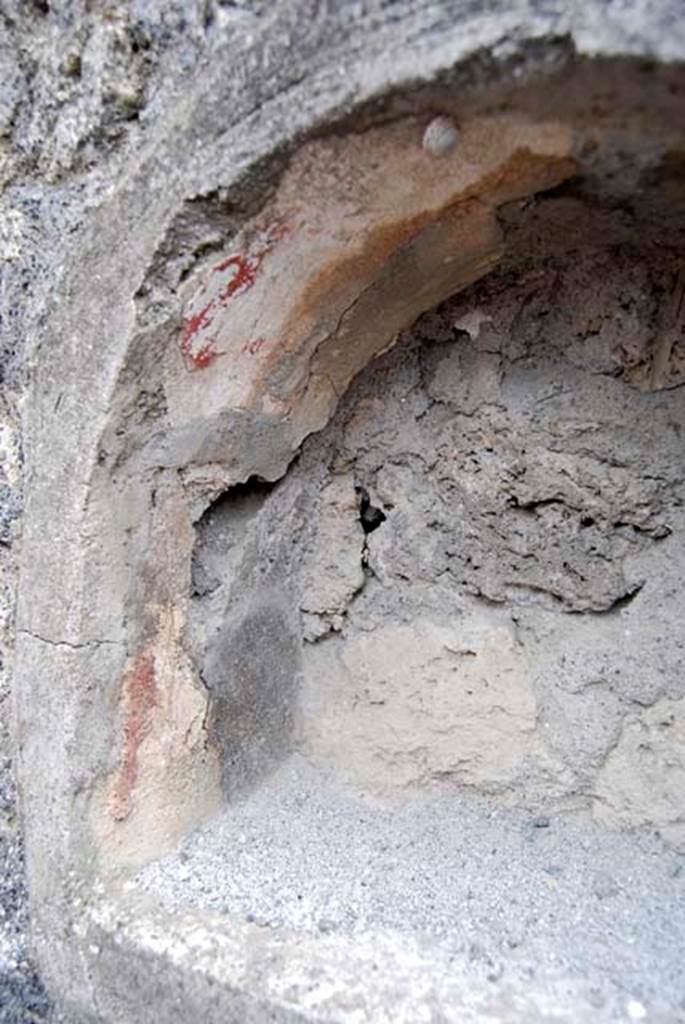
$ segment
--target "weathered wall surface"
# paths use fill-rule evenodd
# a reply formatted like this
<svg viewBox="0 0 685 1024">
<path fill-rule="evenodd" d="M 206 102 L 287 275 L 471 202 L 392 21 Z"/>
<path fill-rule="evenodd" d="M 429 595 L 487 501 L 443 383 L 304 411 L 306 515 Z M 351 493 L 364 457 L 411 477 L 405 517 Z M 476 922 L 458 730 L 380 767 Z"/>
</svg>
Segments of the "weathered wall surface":
<svg viewBox="0 0 685 1024">
<path fill-rule="evenodd" d="M 109 3 L 94 5 L 81 2 L 48 3 L 10 0 L 0 4 L 0 491 L 0 877 L 0 1019 L 14 1022 L 49 1013 L 48 1003 L 26 958 L 27 910 L 23 876 L 23 855 L 14 775 L 10 691 L 15 633 L 15 585 L 23 503 L 25 466 L 21 421 L 42 325 L 59 300 L 53 289 L 69 247 L 78 244 L 80 226 L 115 182 L 131 152 L 154 131 L 161 111 L 211 48 L 228 33 L 249 31 L 259 12 L 269 11 L 266 3 L 245 4 L 238 9 L 193 2 Z M 55 378 L 64 373 L 64 364 L 57 355 L 54 366 Z M 49 771 L 41 784 L 49 790 Z"/>
<path fill-rule="evenodd" d="M 572 61 L 572 40 L 585 53 L 636 53 L 671 59 L 685 51 L 668 4 L 611 7 L 488 4 L 467 11 L 458 3 L 256 3 L 51 4 L 38 2 L 3 6 L 0 49 L 6 88 L 2 110 L 3 235 L 6 398 L 3 427 L 6 520 L 17 537 L 22 467 L 18 423 L 21 411 L 26 463 L 22 590 L 16 628 L 20 659 L 15 698 L 37 943 L 46 969 L 85 1006 L 94 990 L 69 930 L 75 894 L 71 879 L 89 877 L 102 850 L 149 842 L 145 857 L 193 820 L 176 814 L 175 799 L 201 817 L 212 809 L 215 791 L 202 785 L 216 776 L 221 710 L 213 709 L 214 746 L 205 744 L 202 691 L 183 619 L 193 615 L 190 565 L 194 521 L 209 499 L 250 474 L 247 454 L 257 451 L 254 471 L 264 471 L 269 447 L 285 431 L 284 445 L 265 476 L 277 477 L 307 433 L 322 426 L 340 397 L 329 389 L 298 424 L 288 418 L 288 367 L 281 365 L 283 390 L 267 445 L 247 429 L 238 468 L 225 449 L 243 415 L 182 433 L 201 371 L 209 381 L 224 351 L 192 345 L 183 328 L 184 311 L 201 318 L 204 307 L 187 309 L 184 285 L 216 256 L 231 259 L 237 234 L 271 198 L 297 138 L 315 133 L 332 117 L 347 131 L 355 104 L 428 79 L 469 56 L 470 65 L 456 80 L 464 93 L 505 69 L 506 86 Z M 302 557 L 302 598 L 260 622 L 242 607 L 243 634 L 262 642 L 266 631 L 304 614 L 304 668 L 340 641 L 340 628 L 372 593 L 369 572 L 400 579 L 397 516 L 364 459 L 381 449 L 361 429 L 342 474 L 312 447 L 310 478 L 292 518 L 307 537 L 301 554 L 341 550 L 340 581 L 319 588 L 320 564 Z M 450 404 L 450 380 L 484 431 L 507 433 L 516 409 L 513 394 L 499 394 L 513 353 L 480 353 L 477 328 L 469 320 L 468 342 L 447 353 L 438 379 L 408 380 L 408 394 L 436 408 L 413 447 L 436 443 L 440 408 Z M 534 607 L 532 626 L 498 623 L 498 642 L 520 690 L 513 715 L 511 777 L 517 785 L 530 730 L 539 728 L 542 702 L 520 665 L 525 629 L 541 631 L 544 607 Z M 585 601 L 584 617 L 623 594 L 623 579 L 608 571 L 583 592 L 549 553 L 531 586 L 553 566 L 559 602 Z M 485 562 L 460 573 L 460 606 L 485 598 L 512 604 L 509 576 Z M 616 795 L 642 746 L 627 719 L 601 790 Z M 374 503 L 386 502 L 386 522 L 364 542 L 354 510 L 360 473 Z M 639 533 L 636 549 L 622 536 L 606 542 L 648 557 L 662 523 L 656 508 L 626 522 Z M 679 695 L 656 686 L 644 724 L 671 753 L 662 722 Z M 457 380 L 462 358 L 475 364 L 493 401 L 482 411 Z M 546 501 L 532 518 L 553 516 L 574 502 L 568 489 L 538 499 L 538 482 L 529 494 L 509 488 L 519 503 Z M 524 578 L 509 519 L 499 550 L 515 579 Z M 299 480 L 297 467 L 276 492 L 257 496 L 264 530 L 272 507 Z M 362 628 L 352 625 L 352 663 L 379 661 Z M 6 585 L 5 624 L 11 620 L 15 556 L 3 546 Z M 269 561 L 279 569 L 298 555 L 285 529 Z M 494 487 L 511 477 L 508 450 L 487 469 Z M 618 822 L 627 803 L 644 806 L 645 792 L 630 791 L 606 810 Z M 488 197 L 488 224 L 500 202 L 537 190 L 534 177 L 523 190 Z M 625 508 L 669 497 L 670 476 L 657 496 L 645 485 Z M 257 536 L 250 584 L 259 583 L 266 542 Z M 474 619 L 467 642 L 474 647 L 495 618 Z M 673 350 L 665 345 L 650 374 L 661 383 Z M 180 767 L 181 791 L 156 767 L 166 760 Z M 325 496 L 328 532 L 316 537 L 319 493 Z M 412 498 L 406 513 L 422 532 L 427 514 Z M 431 610 L 430 641 L 442 645 L 445 626 Z M 275 723 L 303 729 L 295 703 Z M 424 558 L 423 536 L 408 561 L 411 575 Z M 415 623 L 401 621 L 393 637 L 400 648 Z M 489 717 L 501 716 L 499 697 L 479 703 Z M 174 376 L 189 370 L 186 392 L 174 393 Z M 404 487 L 423 483 L 419 466 L 411 466 Z M 486 783 L 496 766 L 486 763 L 472 776 Z M 488 547 L 494 535 L 481 523 L 476 541 Z M 342 368 L 341 389 L 363 363 Z M 559 751 L 554 765 L 586 760 Z M 545 188 L 564 177 L 569 167 L 539 184 Z M 456 494 L 466 486 L 461 472 L 451 481 Z M 384 114 L 372 104 L 365 127 Z M 647 583 L 625 608 L 633 614 Z M 560 628 L 556 604 L 548 628 Z M 27 378 L 31 400 L 20 408 Z M 421 117 L 434 101 L 424 93 Z M 228 570 L 219 550 L 219 577 Z M 551 430 L 541 425 L 542 448 Z"/>
<path fill-rule="evenodd" d="M 173 82 L 191 73 L 217 33 L 232 24 L 244 30 L 265 5 L 243 5 L 241 11 L 214 11 L 203 3 L 103 4 L 97 10 L 79 2 L 61 4 L 8 2 L 0 9 L 0 74 L 3 82 L 0 105 L 0 256 L 2 260 L 2 400 L 0 430 L 0 556 L 2 560 L 3 596 L 0 606 L 3 652 L 0 691 L 0 761 L 5 765 L 10 754 L 8 694 L 11 667 L 14 563 L 10 546 L 19 539 L 22 490 L 21 410 L 24 391 L 29 377 L 31 347 L 50 302 L 60 301 L 50 294 L 54 273 L 81 221 L 115 179 L 122 161 L 155 124 L 155 97 L 173 92 Z"/>
<path fill-rule="evenodd" d="M 684 662 L 679 593 L 685 558 L 683 543 L 683 191 L 677 180 L 678 140 L 672 136 L 662 151 L 635 129 L 589 121 L 575 108 L 576 151 L 586 154 L 577 177 L 551 196 L 499 209 L 504 266 L 424 319 L 353 386 L 331 426 L 305 444 L 298 461 L 274 491 L 259 485 L 228 493 L 201 520 L 195 554 L 192 612 L 198 662 L 211 697 L 210 732 L 219 747 L 240 738 L 243 755 L 223 757 L 224 789 L 233 792 L 249 749 L 253 783 L 290 750 L 301 747 L 369 791 L 396 794 L 431 785 L 471 787 L 544 809 L 590 810 L 598 820 L 616 826 L 652 826 L 680 848 L 685 841 L 682 731 Z M 290 634 L 293 651 L 305 637 L 301 656 L 288 655 L 289 676 L 303 675 L 303 688 L 269 687 L 233 669 L 224 637 L 242 638 L 251 662 L 274 680 L 283 659 L 243 624 L 245 581 L 256 607 L 280 602 L 292 610 L 278 632 Z M 619 66 L 604 67 L 596 77 L 605 91 L 611 82 L 627 108 L 651 94 L 666 104 L 660 130 L 668 137 L 673 81 L 625 77 Z M 254 710 L 268 693 L 278 719 L 250 751 Z M 386 310 L 379 296 L 366 322 L 382 343 Z M 592 94 L 592 72 L 582 88 L 565 80 L 564 93 Z M 559 94 L 545 97 L 549 109 L 564 113 Z M 533 89 L 522 105 L 541 103 Z"/>
<path fill-rule="evenodd" d="M 682 512 L 683 449 L 682 336 L 655 380 L 658 339 L 670 330 L 669 311 L 682 286 L 677 264 L 683 234 L 656 224 L 652 239 L 631 215 L 615 217 L 608 208 L 602 238 L 592 236 L 601 207 L 571 189 L 567 195 L 539 200 L 535 212 L 511 211 L 509 231 L 525 234 L 524 257 L 424 318 L 348 395 L 333 424 L 306 446 L 299 463 L 275 490 L 253 494 L 251 516 L 237 532 L 229 498 L 205 516 L 195 557 L 196 581 L 211 572 L 212 586 L 195 585 L 198 629 L 221 619 L 245 579 L 259 575 L 301 608 L 305 639 L 298 743 L 371 792 L 394 792 L 432 784 L 474 787 L 541 808 L 591 808 L 599 820 L 615 825 L 650 825 L 682 847 L 685 812 L 682 800 L 684 651 L 679 597 L 685 558 Z M 362 493 L 385 517 L 370 533 L 363 530 Z M 223 684 L 210 669 L 209 688 Z"/>
</svg>

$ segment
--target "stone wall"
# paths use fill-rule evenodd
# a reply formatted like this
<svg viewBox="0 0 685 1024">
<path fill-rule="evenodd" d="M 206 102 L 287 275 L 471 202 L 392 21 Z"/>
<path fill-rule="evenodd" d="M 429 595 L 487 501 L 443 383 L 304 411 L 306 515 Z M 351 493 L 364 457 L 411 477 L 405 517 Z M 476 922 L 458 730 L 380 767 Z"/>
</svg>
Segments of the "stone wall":
<svg viewBox="0 0 685 1024">
<path fill-rule="evenodd" d="M 155 856 L 297 744 L 375 786 L 386 771 L 404 784 L 477 785 L 512 799 L 598 807 L 611 825 L 652 824 L 681 837 L 670 780 L 679 785 L 678 651 L 671 635 L 678 482 L 673 463 L 680 277 L 640 235 L 649 220 L 663 233 L 675 230 L 664 210 L 630 210 L 634 192 L 679 201 L 679 71 L 653 63 L 685 53 L 668 4 L 557 6 L 396 2 L 57 4 L 37 1 L 1 9 L 0 59 L 7 87 L 1 107 L 3 291 L 3 541 L 5 671 L 17 646 L 13 718 L 33 905 L 34 946 L 54 988 L 83 1008 L 97 987 L 93 945 L 75 938 L 94 875 Z M 639 652 L 622 635 L 635 616 L 655 647 L 656 671 L 632 671 Z M 619 685 L 606 678 L 602 642 L 613 630 L 626 668 Z M 452 117 L 458 145 L 437 151 L 424 134 L 436 117 Z M 567 391 L 556 392 L 559 371 L 586 398 L 595 426 L 577 421 Z M 457 762 L 440 745 L 435 711 L 466 738 Z M 387 714 L 399 733 L 391 749 L 369 752 L 368 735 Z M 413 678 L 435 670 L 436 700 L 416 708 Z M 318 728 L 313 706 L 355 742 L 341 751 Z M 602 62 L 600 80 L 587 81 L 585 55 L 637 55 L 644 60 Z M 585 184 L 538 206 L 537 193 L 559 187 L 583 165 Z M 7 682 L 1 683 L 0 754 L 9 760 Z M 550 389 L 542 415 L 525 403 L 531 381 Z M 383 703 L 387 648 L 394 649 L 394 703 Z M 576 323 L 554 321 L 562 278 Z M 419 718 L 430 754 L 404 756 Z M 409 331 L 415 318 L 461 288 L 472 289 Z M 242 531 L 239 546 L 214 535 L 224 515 Z M 594 727 L 574 749 L 569 723 L 590 718 Z M 640 778 L 667 780 L 655 809 Z M 601 310 L 615 300 L 621 308 L 619 338 Z M 595 229 L 603 243 L 577 262 L 572 239 L 585 248 Z M 225 665 L 245 681 L 244 692 L 226 692 Z M 299 235 L 293 278 L 281 244 Z M 617 465 L 612 450 L 617 431 L 630 454 Z M 381 361 L 343 397 L 350 382 L 377 355 Z M 632 436 L 636 409 L 648 410 L 649 424 Z M 350 673 L 369 682 L 350 700 Z M 456 658 L 460 699 L 447 691 Z M 19 556 L 22 582 L 16 613 L 13 593 Z M 271 646 L 271 662 L 246 657 Z M 521 452 L 531 430 L 536 448 Z"/>
<path fill-rule="evenodd" d="M 610 826 L 650 826 L 683 847 L 683 654 L 679 592 L 683 568 L 682 339 L 679 333 L 661 369 L 655 337 L 669 335 L 672 304 L 681 302 L 681 227 L 666 228 L 645 195 L 652 226 L 642 223 L 639 200 L 629 215 L 576 182 L 529 208 L 507 208 L 503 218 L 512 247 L 504 268 L 424 317 L 352 387 L 330 427 L 306 443 L 298 461 L 275 488 L 257 484 L 221 498 L 201 519 L 194 559 L 194 622 L 200 650 L 208 649 L 204 678 L 218 704 L 212 728 L 220 744 L 243 734 L 234 723 L 246 721 L 245 747 L 258 732 L 244 708 L 264 699 L 276 710 L 284 699 L 288 706 L 272 724 L 274 737 L 329 763 L 367 791 L 397 796 L 427 786 L 475 788 L 541 810 L 588 810 Z M 300 696 L 280 685 L 278 701 L 254 678 L 239 697 L 221 639 L 246 580 L 261 579 L 262 600 L 300 608 L 303 654 L 275 660 L 304 679 Z M 253 636 L 242 618 L 231 629 L 268 676 L 270 637 L 288 632 L 282 623 Z M 241 769 L 229 754 L 223 767 L 229 792 Z"/>
</svg>

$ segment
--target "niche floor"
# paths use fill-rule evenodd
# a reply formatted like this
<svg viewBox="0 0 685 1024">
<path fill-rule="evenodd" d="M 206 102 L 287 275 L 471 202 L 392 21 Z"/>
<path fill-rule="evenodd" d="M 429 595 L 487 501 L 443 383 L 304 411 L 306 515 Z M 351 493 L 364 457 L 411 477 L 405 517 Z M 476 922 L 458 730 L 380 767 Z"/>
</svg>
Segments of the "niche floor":
<svg viewBox="0 0 685 1024">
<path fill-rule="evenodd" d="M 440 960 L 469 987 L 489 986 L 510 1001 L 523 989 L 546 1012 L 540 1019 L 677 1021 L 685 1019 L 685 984 L 681 957 L 685 944 L 685 857 L 664 846 L 655 834 L 616 834 L 577 819 L 536 817 L 522 810 L 504 808 L 482 798 L 435 794 L 395 806 L 370 802 L 296 754 L 262 787 L 184 843 L 178 853 L 146 868 L 138 882 L 174 908 L 188 906 L 239 916 L 261 929 L 283 929 L 328 935 L 392 932 L 432 963 Z"/>
</svg>

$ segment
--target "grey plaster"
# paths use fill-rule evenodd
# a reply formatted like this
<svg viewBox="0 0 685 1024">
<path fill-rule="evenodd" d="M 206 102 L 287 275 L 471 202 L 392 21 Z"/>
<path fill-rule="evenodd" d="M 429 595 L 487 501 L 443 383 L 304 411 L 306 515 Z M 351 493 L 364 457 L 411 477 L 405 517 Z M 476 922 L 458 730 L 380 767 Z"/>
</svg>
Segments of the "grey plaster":
<svg viewBox="0 0 685 1024">
<path fill-rule="evenodd" d="M 112 18 L 76 5 L 8 4 L 3 12 L 2 67 L 9 86 L 3 98 L 3 247 L 9 263 L 3 274 L 6 358 L 13 394 L 5 419 L 14 451 L 21 416 L 25 470 L 15 686 L 16 755 L 27 844 L 34 949 L 51 990 L 74 1009 L 105 1020 L 272 1019 L 357 1014 L 391 1013 L 397 987 L 406 995 L 422 972 L 404 957 L 404 970 L 384 972 L 384 982 L 359 983 L 359 959 L 369 952 L 348 947 L 333 950 L 341 991 L 330 993 L 321 1009 L 306 1010 L 307 982 L 318 967 L 314 949 L 299 961 L 289 943 L 277 941 L 281 980 L 254 997 L 264 970 L 258 941 L 251 971 L 196 972 L 192 944 L 161 948 L 159 930 L 174 934 L 167 920 L 137 906 L 119 942 L 117 906 L 88 931 L 77 908 L 90 906 L 95 853 L 88 817 L 89 797 L 112 762 L 117 721 L 115 690 L 122 673 L 129 566 L 121 535 L 144 503 L 133 485 L 115 515 L 110 497 L 117 466 L 102 469 L 102 443 L 116 425 L 126 377 L 137 353 L 136 298 L 182 205 L 195 197 L 233 186 L 258 162 L 314 127 L 394 88 L 427 81 L 485 47 L 517 77 L 559 58 L 559 46 L 545 41 L 569 34 L 582 53 L 623 53 L 671 59 L 685 54 L 682 22 L 673 4 L 555 4 L 367 3 L 330 6 L 288 0 L 281 4 L 126 4 Z M 460 1002 L 457 983 L 438 977 L 433 1007 Z M 30 384 L 23 403 L 22 351 L 26 339 Z M 19 493 L 21 473 L 15 472 L 12 487 Z M 16 563 L 5 566 L 10 585 Z"/>
<path fill-rule="evenodd" d="M 303 686 L 299 687 L 299 665 L 290 672 L 300 705 L 299 733 L 281 747 L 282 757 L 299 744 L 371 789 L 427 785 L 448 778 L 454 786 L 472 785 L 539 808 L 586 807 L 602 815 L 602 802 L 612 801 L 603 767 L 646 708 L 681 717 L 684 688 L 680 587 L 683 569 L 683 411 L 680 364 L 656 387 L 651 384 L 650 351 L 683 236 L 676 222 L 668 239 L 651 221 L 656 213 L 648 191 L 635 196 L 633 217 L 612 213 L 614 201 L 575 186 L 573 196 L 540 197 L 531 223 L 528 210 L 508 211 L 508 232 L 515 240 L 505 267 L 424 317 L 352 386 L 330 426 L 306 443 L 298 460 L 278 486 L 224 495 L 202 520 L 194 555 L 197 573 L 212 576 L 193 598 L 194 644 L 206 678 L 231 664 L 220 635 L 238 615 L 246 582 L 257 594 L 264 581 L 301 612 Z M 665 828 L 672 842 L 682 845 L 685 809 L 678 795 L 682 756 L 677 725 L 670 755 L 664 747 L 661 782 L 650 775 L 651 799 L 619 814 L 622 821 Z M 393 695 L 402 678 L 408 636 L 430 654 L 412 667 L 447 687 L 440 713 L 414 701 L 410 671 L 403 699 Z M 507 681 L 479 728 L 459 704 L 500 677 Z M 460 683 L 459 649 L 484 667 L 449 704 L 447 693 Z M 362 493 L 384 516 L 365 537 L 362 527 Z M 493 734 L 485 722 L 502 704 L 510 724 Z M 430 754 L 453 728 L 454 754 Z M 657 820 L 648 809 L 662 794 L 672 809 Z M 557 229 L 571 218 L 584 250 Z M 479 750 L 500 747 L 489 767 L 478 766 Z M 460 751 L 460 729 L 474 734 L 472 752 Z M 264 643 L 249 655 L 256 666 L 263 662 Z M 606 219 L 601 238 L 591 234 L 596 218 Z M 231 740 L 233 711 L 222 726 Z M 519 697 L 509 674 L 522 678 Z"/>
<path fill-rule="evenodd" d="M 232 798 L 270 772 L 290 750 L 294 721 L 295 698 L 300 672 L 300 650 L 297 618 L 279 597 L 257 587 L 251 592 L 251 605 L 232 614 L 221 630 L 203 674 L 211 699 L 211 711 L 208 723 L 208 736 L 221 752 L 224 788 L 228 797 Z"/>
<path fill-rule="evenodd" d="M 394 934 L 399 942 L 423 944 L 425 957 L 448 958 L 451 977 L 459 977 L 465 989 L 486 991 L 493 1000 L 521 1000 L 523 1019 L 552 1019 L 605 1022 L 630 1020 L 630 1004 L 641 1004 L 648 1020 L 680 1020 L 685 1010 L 680 951 L 685 941 L 685 869 L 682 856 L 667 852 L 657 837 L 612 835 L 599 828 L 502 808 L 482 800 L 437 796 L 397 807 L 366 802 L 296 755 L 250 799 L 236 803 L 223 818 L 190 838 L 175 856 L 148 867 L 139 883 L 173 908 L 237 915 L 266 935 L 280 929 L 320 937 L 343 935 L 371 943 L 377 934 Z M 410 1013 L 420 1020 L 431 1004 L 417 994 Z"/>
</svg>

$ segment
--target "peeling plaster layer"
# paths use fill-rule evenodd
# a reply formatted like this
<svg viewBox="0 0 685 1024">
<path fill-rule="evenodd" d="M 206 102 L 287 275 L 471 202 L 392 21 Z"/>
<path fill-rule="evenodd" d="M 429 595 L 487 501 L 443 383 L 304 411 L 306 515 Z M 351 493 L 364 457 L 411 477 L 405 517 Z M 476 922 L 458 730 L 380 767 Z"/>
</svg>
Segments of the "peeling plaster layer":
<svg viewBox="0 0 685 1024">
<path fill-rule="evenodd" d="M 460 83 L 484 82 L 502 59 L 508 69 L 505 89 L 544 69 L 558 69 L 572 54 L 558 32 L 610 52 L 673 55 L 679 44 L 680 19 L 668 21 L 669 4 L 644 5 L 649 16 L 636 37 L 613 19 L 606 4 L 485 4 L 465 9 L 461 2 L 335 5 L 324 18 L 307 3 L 286 1 L 238 12 L 209 4 L 172 4 L 172 11 L 137 4 L 145 30 L 158 40 L 173 40 L 156 88 L 146 89 L 146 60 L 126 33 L 130 9 L 94 28 L 91 40 L 75 39 L 70 19 L 53 5 L 22 5 L 13 24 L 4 22 L 2 56 L 11 86 L 3 120 L 3 172 L 8 178 L 9 267 L 10 345 L 30 338 L 31 384 L 23 414 L 26 485 L 15 685 L 16 750 L 25 819 L 36 950 L 52 988 L 80 1008 L 106 1019 L 159 1020 L 159 1008 L 174 1002 L 173 1013 L 224 1020 L 228 1006 L 242 1020 L 265 1010 L 233 975 L 218 998 L 193 975 L 193 958 L 165 918 L 154 957 L 140 956 L 157 925 L 145 917 L 118 947 L 114 912 L 94 943 L 81 928 L 76 907 L 89 902 L 93 870 L 105 846 L 90 813 L 109 824 L 108 782 L 118 777 L 125 731 L 122 685 L 137 653 L 153 639 L 164 600 L 149 590 L 152 615 L 143 616 L 145 558 L 157 471 L 179 473 L 195 496 L 179 518 L 184 530 L 232 475 L 216 467 L 216 453 L 209 444 L 199 465 L 187 467 L 187 451 L 164 453 L 164 405 L 151 364 L 164 362 L 168 332 L 141 338 L 138 295 L 179 213 L 191 199 L 229 191 L 263 159 L 292 146 L 294 140 L 394 88 L 425 82 L 485 47 Z M 171 593 L 174 601 L 189 591 L 191 548 L 184 539 Z M 73 44 L 91 43 L 82 79 L 61 62 Z M 156 432 L 148 463 L 127 479 L 122 465 Z M 297 990 L 282 1015 L 289 1020 L 301 1013 L 293 1004 L 307 995 L 290 975 Z M 352 979 L 359 980 L 358 961 L 341 952 Z M 19 404 L 4 423 L 16 439 Z M 169 699 L 177 692 L 178 672 L 169 669 Z M 127 119 L 129 87 L 133 86 L 136 116 Z M 237 417 L 227 430 L 249 428 L 250 419 Z M 129 74 L 112 55 L 123 45 Z M 19 65 L 17 36 L 29 60 Z M 357 1007 L 364 1008 L 365 993 L 357 989 Z M 24 75 L 36 67 L 31 90 Z M 100 637 L 116 641 L 92 649 Z M 335 1012 L 335 992 L 324 1009 Z M 181 339 L 180 319 L 172 336 Z M 118 429 L 118 447 L 109 443 Z"/>
<path fill-rule="evenodd" d="M 512 206 L 501 212 L 511 247 L 502 268 L 425 316 L 353 384 L 328 428 L 305 444 L 297 462 L 277 486 L 256 491 L 237 519 L 230 490 L 199 523 L 190 614 L 196 654 L 213 700 L 230 704 L 235 686 L 219 655 L 224 635 L 238 635 L 245 580 L 260 581 L 256 594 L 301 610 L 301 624 L 290 623 L 294 643 L 301 636 L 301 658 L 293 658 L 291 672 L 303 681 L 293 696 L 297 725 L 280 755 L 299 750 L 370 794 L 411 799 L 425 789 L 478 790 L 546 812 L 575 809 L 622 827 L 657 827 L 679 849 L 685 843 L 682 765 L 683 642 L 678 581 L 683 571 L 682 335 L 678 334 L 658 377 L 654 373 L 664 316 L 679 293 L 683 227 L 675 220 L 669 230 L 617 213 L 613 204 L 574 185 L 560 194 L 538 197 L 534 210 Z M 630 734 L 643 726 L 653 801 L 647 808 Z M 665 698 L 674 701 L 668 724 L 658 730 L 646 710 Z M 222 747 L 241 715 L 235 703 L 234 716 L 215 721 L 215 742 Z M 255 645 L 243 634 L 253 662 L 269 666 L 268 644 Z M 241 774 L 234 762 L 224 762 L 224 787 L 229 794 Z M 274 769 L 254 761 L 253 785 Z M 374 529 L 365 528 L 364 504 L 377 512 Z"/>
</svg>

